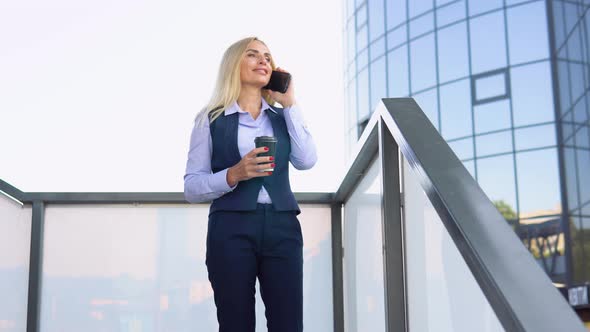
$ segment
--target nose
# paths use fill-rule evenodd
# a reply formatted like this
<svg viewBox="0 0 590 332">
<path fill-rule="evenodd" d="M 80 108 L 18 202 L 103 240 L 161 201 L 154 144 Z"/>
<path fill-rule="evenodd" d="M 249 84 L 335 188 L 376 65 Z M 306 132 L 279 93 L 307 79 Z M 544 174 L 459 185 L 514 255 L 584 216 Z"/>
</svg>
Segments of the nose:
<svg viewBox="0 0 590 332">
<path fill-rule="evenodd" d="M 264 55 L 260 55 L 259 54 L 258 59 L 259 64 L 267 64 L 268 62 L 265 56 Z"/>
</svg>

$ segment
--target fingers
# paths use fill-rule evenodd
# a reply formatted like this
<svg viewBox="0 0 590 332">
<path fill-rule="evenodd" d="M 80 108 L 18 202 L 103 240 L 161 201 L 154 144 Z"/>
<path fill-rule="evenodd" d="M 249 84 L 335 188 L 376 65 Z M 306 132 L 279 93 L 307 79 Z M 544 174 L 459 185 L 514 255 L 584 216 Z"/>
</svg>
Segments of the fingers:
<svg viewBox="0 0 590 332">
<path fill-rule="evenodd" d="M 272 156 L 265 156 L 261 157 L 257 157 L 253 158 L 254 163 L 258 164 L 265 163 L 273 162 L 274 161 L 274 157 Z"/>
<path fill-rule="evenodd" d="M 256 148 L 250 151 L 246 156 L 250 158 L 252 158 L 256 157 L 257 154 L 262 153 L 268 151 L 268 148 L 266 147 L 259 147 L 261 148 Z"/>
</svg>

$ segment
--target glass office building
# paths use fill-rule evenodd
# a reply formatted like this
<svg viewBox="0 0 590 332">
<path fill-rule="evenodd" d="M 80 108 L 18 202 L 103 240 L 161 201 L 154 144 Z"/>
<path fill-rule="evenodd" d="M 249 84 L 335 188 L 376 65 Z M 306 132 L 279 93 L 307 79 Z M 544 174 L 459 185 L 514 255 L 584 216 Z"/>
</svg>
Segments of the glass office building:
<svg viewBox="0 0 590 332">
<path fill-rule="evenodd" d="M 554 282 L 565 284 L 582 283 L 590 279 L 590 263 L 584 263 L 590 255 L 590 240 L 584 230 L 590 226 L 590 176 L 589 99 L 590 75 L 588 64 L 590 53 L 588 1 L 456 0 L 347 0 L 345 7 L 345 81 L 347 113 L 346 128 L 347 145 L 349 152 L 360 136 L 381 97 L 413 97 L 454 151 Z"/>
</svg>

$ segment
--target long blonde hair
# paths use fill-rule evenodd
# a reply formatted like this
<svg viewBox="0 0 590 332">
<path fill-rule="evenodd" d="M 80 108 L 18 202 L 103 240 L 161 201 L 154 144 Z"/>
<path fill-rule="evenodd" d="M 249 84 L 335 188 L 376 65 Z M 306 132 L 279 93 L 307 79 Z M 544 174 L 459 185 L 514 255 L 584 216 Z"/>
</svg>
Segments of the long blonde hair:
<svg viewBox="0 0 590 332">
<path fill-rule="evenodd" d="M 264 44 L 265 43 L 256 37 L 249 37 L 240 40 L 232 44 L 224 53 L 219 69 L 215 88 L 208 104 L 198 112 L 196 119 L 197 123 L 201 125 L 208 119 L 212 122 L 223 113 L 227 107 L 229 107 L 238 99 L 241 89 L 240 69 L 242 58 L 249 44 L 254 41 L 258 41 Z M 261 96 L 271 105 L 275 104 L 268 92 L 263 90 Z M 272 57 L 270 63 L 273 70 L 276 68 Z"/>
</svg>

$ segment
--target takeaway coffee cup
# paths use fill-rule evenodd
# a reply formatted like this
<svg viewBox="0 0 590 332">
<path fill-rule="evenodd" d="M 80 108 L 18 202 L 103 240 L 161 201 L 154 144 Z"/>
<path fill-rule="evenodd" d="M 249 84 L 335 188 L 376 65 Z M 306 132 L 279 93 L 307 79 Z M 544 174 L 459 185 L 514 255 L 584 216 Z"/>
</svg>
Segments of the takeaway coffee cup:
<svg viewBox="0 0 590 332">
<path fill-rule="evenodd" d="M 255 138 L 255 144 L 256 148 L 263 147 L 268 147 L 269 150 L 266 152 L 260 153 L 257 155 L 258 157 L 271 156 L 275 156 L 277 140 L 275 137 L 267 136 L 260 136 Z M 269 163 L 269 168 L 264 169 L 261 171 L 274 171 L 274 168 L 271 168 Z"/>
</svg>

